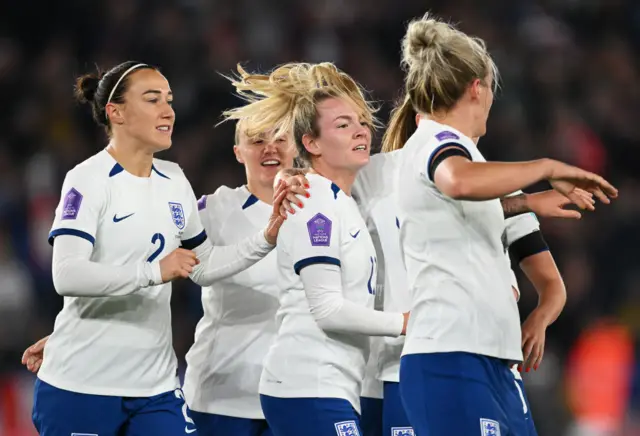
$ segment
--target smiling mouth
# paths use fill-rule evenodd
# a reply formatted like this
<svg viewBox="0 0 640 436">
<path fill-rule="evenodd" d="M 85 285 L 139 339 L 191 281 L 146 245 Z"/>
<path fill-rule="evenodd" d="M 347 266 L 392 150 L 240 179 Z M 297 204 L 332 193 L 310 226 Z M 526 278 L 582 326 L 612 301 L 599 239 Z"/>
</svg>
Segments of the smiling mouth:
<svg viewBox="0 0 640 436">
<path fill-rule="evenodd" d="M 359 145 L 355 147 L 354 146 L 353 151 L 365 151 L 367 150 L 367 146 L 365 145 Z"/>
<path fill-rule="evenodd" d="M 275 159 L 270 159 L 262 162 L 261 161 L 261 166 L 266 167 L 275 167 L 280 165 L 281 163 L 279 160 Z"/>
<path fill-rule="evenodd" d="M 165 125 L 161 126 L 156 127 L 156 131 L 157 130 L 163 133 L 170 133 L 172 130 L 171 126 Z"/>
</svg>

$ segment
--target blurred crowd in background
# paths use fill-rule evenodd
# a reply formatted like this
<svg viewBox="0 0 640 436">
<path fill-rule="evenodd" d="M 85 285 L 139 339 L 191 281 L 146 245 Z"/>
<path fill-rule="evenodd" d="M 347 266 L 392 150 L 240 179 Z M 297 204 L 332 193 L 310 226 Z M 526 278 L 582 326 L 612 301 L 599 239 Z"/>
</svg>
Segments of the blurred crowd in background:
<svg viewBox="0 0 640 436">
<path fill-rule="evenodd" d="M 488 159 L 509 161 L 554 157 L 604 175 L 620 189 L 620 198 L 577 221 L 541 221 L 542 228 L 567 285 L 569 303 L 558 321 L 548 329 L 545 359 L 538 371 L 525 375 L 525 382 L 540 436 L 640 435 L 640 365 L 638 339 L 640 324 L 640 137 L 640 2 L 632 0 L 213 0 L 64 0 L 56 2 L 4 2 L 0 16 L 0 221 L 0 436 L 34 435 L 30 420 L 33 376 L 19 365 L 23 348 L 51 331 L 62 301 L 53 288 L 50 269 L 51 249 L 46 241 L 65 172 L 106 145 L 105 133 L 93 124 L 88 107 L 79 107 L 72 98 L 74 77 L 98 66 L 106 68 L 131 58 L 160 66 L 172 85 L 177 116 L 173 147 L 158 157 L 179 162 L 198 195 L 214 192 L 220 185 L 242 185 L 244 172 L 233 156 L 233 125 L 219 125 L 221 110 L 240 104 L 222 73 L 229 74 L 239 61 L 250 69 L 266 70 L 288 61 L 333 61 L 363 84 L 381 106 L 380 116 L 384 121 L 403 84 L 399 62 L 400 42 L 408 20 L 429 10 L 458 24 L 462 30 L 485 39 L 502 73 L 501 86 L 481 149 Z M 202 312 L 199 288 L 186 280 L 174 286 L 173 303 L 174 346 L 181 362 L 193 339 L 194 327 Z M 521 313 L 523 320 L 536 304 L 536 293 L 516 267 L 522 288 Z"/>
</svg>

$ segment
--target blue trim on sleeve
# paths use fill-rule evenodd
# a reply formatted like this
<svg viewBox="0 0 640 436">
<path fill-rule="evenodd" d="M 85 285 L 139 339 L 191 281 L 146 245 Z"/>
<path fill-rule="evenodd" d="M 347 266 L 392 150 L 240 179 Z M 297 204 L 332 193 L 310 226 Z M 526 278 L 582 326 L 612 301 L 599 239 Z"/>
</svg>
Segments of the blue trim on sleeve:
<svg viewBox="0 0 640 436">
<path fill-rule="evenodd" d="M 437 147 L 429 156 L 426 168 L 426 172 L 430 180 L 433 181 L 433 178 L 430 176 L 431 172 L 430 170 L 433 163 L 434 157 L 442 150 L 446 148 L 457 148 L 463 151 L 467 156 L 469 160 L 474 161 L 470 153 L 467 148 L 463 145 L 459 143 L 455 142 L 448 142 Z"/>
<path fill-rule="evenodd" d="M 331 184 L 331 189 L 334 194 L 334 199 L 337 199 L 338 194 L 340 190 L 340 188 L 334 183 Z"/>
<path fill-rule="evenodd" d="M 124 171 L 124 168 L 118 163 L 116 163 L 113 167 L 109 173 L 109 177 L 112 177 L 118 174 L 123 171 Z"/>
<path fill-rule="evenodd" d="M 156 165 L 152 165 L 152 170 L 155 171 L 158 175 L 162 177 L 170 180 L 170 178 L 164 174 L 159 171 L 158 170 L 155 166 Z"/>
<path fill-rule="evenodd" d="M 88 241 L 93 245 L 95 245 L 95 238 L 88 233 L 80 230 L 68 228 L 62 228 L 56 229 L 51 231 L 48 238 L 48 241 L 51 246 L 53 246 L 54 240 L 57 237 L 63 235 L 70 235 L 79 237 L 84 239 Z"/>
<path fill-rule="evenodd" d="M 313 257 L 306 258 L 299 261 L 294 264 L 294 270 L 297 275 L 299 275 L 301 270 L 306 267 L 315 264 L 328 264 L 335 265 L 339 267 L 341 266 L 340 260 L 336 258 L 327 256 L 315 256 Z"/>
<path fill-rule="evenodd" d="M 186 240 L 183 240 L 181 243 L 182 248 L 189 250 L 195 249 L 196 248 L 206 241 L 208 237 L 205 230 L 203 230 L 200 234 L 196 235 L 196 236 Z"/>
<path fill-rule="evenodd" d="M 243 210 L 246 209 L 260 200 L 254 195 L 252 193 L 247 199 L 243 205 L 242 208 Z"/>
</svg>

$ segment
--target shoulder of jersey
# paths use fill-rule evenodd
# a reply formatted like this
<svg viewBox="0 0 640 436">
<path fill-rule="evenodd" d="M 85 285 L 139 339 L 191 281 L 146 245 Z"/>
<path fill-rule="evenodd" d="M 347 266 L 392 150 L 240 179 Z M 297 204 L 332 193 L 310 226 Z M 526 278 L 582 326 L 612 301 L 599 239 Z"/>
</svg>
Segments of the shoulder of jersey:
<svg viewBox="0 0 640 436">
<path fill-rule="evenodd" d="M 233 204 L 240 201 L 239 199 L 244 195 L 241 187 L 236 188 L 232 188 L 222 185 L 213 194 L 203 195 L 198 200 L 198 208 L 201 212 L 205 210 L 210 213 L 217 213 L 225 210 L 229 211 L 233 210 Z"/>
<path fill-rule="evenodd" d="M 340 195 L 344 195 L 344 194 L 337 185 L 330 180 L 317 174 L 308 174 L 307 177 L 310 187 L 309 189 L 311 198 L 306 201 L 316 202 L 318 201 L 325 202 L 332 202 L 338 199 Z"/>
<path fill-rule="evenodd" d="M 169 179 L 173 180 L 180 179 L 186 179 L 186 175 L 184 173 L 182 169 L 177 163 L 169 161 L 153 158 L 153 164 L 157 172 Z"/>
<path fill-rule="evenodd" d="M 85 182 L 91 183 L 92 185 L 97 186 L 106 182 L 109 178 L 111 174 L 110 173 L 114 165 L 112 161 L 105 159 L 103 153 L 98 153 L 81 162 L 67 172 L 67 176 L 73 175 L 74 179 L 81 179 Z"/>
</svg>

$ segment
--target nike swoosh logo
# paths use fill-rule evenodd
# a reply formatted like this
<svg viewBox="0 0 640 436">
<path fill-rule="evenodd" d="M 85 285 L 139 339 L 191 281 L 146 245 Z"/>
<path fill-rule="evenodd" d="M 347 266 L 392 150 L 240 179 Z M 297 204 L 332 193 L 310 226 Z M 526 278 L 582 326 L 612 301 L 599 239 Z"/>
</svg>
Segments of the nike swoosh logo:
<svg viewBox="0 0 640 436">
<path fill-rule="evenodd" d="M 185 426 L 185 433 L 189 434 L 193 433 L 197 430 L 196 428 L 190 429 L 189 428 Z"/>
<path fill-rule="evenodd" d="M 350 236 L 355 239 L 358 235 L 359 235 L 360 231 L 359 229 L 355 234 L 351 234 L 350 232 Z"/>
<path fill-rule="evenodd" d="M 113 221 L 115 223 L 117 223 L 130 217 L 135 214 L 133 213 L 130 214 L 119 218 L 118 219 L 117 214 L 114 214 Z"/>
</svg>

